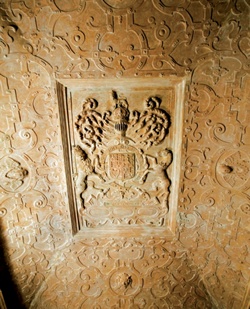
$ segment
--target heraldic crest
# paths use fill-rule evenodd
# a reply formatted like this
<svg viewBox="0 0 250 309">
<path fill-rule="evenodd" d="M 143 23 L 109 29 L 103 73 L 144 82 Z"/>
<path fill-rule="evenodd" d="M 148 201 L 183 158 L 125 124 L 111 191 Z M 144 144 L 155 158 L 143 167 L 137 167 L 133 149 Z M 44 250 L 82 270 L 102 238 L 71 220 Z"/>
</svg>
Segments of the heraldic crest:
<svg viewBox="0 0 250 309">
<path fill-rule="evenodd" d="M 105 226 L 139 226 L 143 225 L 150 226 L 162 226 L 167 217 L 169 209 L 169 198 L 171 183 L 167 171 L 172 161 L 172 151 L 164 146 L 169 130 L 171 122 L 169 113 L 161 107 L 161 98 L 157 96 L 151 96 L 141 103 L 143 110 L 132 110 L 133 102 L 128 102 L 127 98 L 113 90 L 110 95 L 109 110 L 104 110 L 98 107 L 104 104 L 93 97 L 85 98 L 81 110 L 76 117 L 74 130 L 77 137 L 77 142 L 74 148 L 75 175 L 74 179 L 77 198 L 77 206 L 81 221 L 81 225 L 90 228 Z"/>
</svg>

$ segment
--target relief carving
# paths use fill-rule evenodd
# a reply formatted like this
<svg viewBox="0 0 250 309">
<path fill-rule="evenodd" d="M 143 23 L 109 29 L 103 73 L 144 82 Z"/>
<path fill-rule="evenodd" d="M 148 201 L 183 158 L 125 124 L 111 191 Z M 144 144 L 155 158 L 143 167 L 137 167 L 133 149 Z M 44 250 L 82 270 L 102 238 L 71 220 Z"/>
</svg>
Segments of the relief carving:
<svg viewBox="0 0 250 309">
<path fill-rule="evenodd" d="M 22 167 L 21 163 L 10 157 L 5 157 L 0 160 L 0 171 L 1 187 L 5 190 L 11 192 L 16 192 L 16 190 L 20 190 L 21 188 L 28 176 L 28 171 L 26 168 Z"/>
<path fill-rule="evenodd" d="M 114 272 L 110 277 L 110 286 L 113 292 L 118 295 L 122 297 L 123 296 L 129 296 L 134 294 L 137 293 L 140 288 L 142 284 L 139 279 L 135 272 L 133 272 L 128 268 L 127 267 L 123 267 Z"/>
<path fill-rule="evenodd" d="M 250 8 L 247 0 L 229 1 L 118 0 L 74 1 L 55 0 L 47 1 L 1 1 L 0 38 L 0 92 L 1 96 L 0 115 L 1 170 L 0 175 L 0 215 L 8 248 L 7 254 L 27 306 L 31 308 L 204 308 L 248 308 L 250 299 L 248 234 L 249 230 L 249 143 L 250 139 L 249 118 L 249 20 Z M 72 97 L 73 111 L 70 120 L 77 125 L 70 128 L 67 140 L 71 142 L 66 164 L 72 168 L 63 173 L 62 142 L 60 138 L 58 110 L 63 100 L 55 98 L 55 78 L 60 83 L 64 79 L 73 79 L 76 84 L 82 79 L 83 90 L 90 79 L 93 84 L 99 79 L 99 86 L 112 80 L 108 91 L 115 90 L 110 99 L 103 90 L 98 94 L 97 88 L 78 94 L 75 89 L 67 90 L 69 107 Z M 179 76 L 187 81 L 185 107 L 184 139 L 180 137 L 182 118 L 174 119 L 173 109 L 159 90 L 158 83 L 161 79 L 172 80 Z M 140 226 L 150 234 L 159 227 L 157 222 L 166 216 L 172 223 L 171 232 L 179 243 L 166 242 L 165 233 L 158 233 L 156 239 L 132 241 L 132 233 Z M 72 242 L 68 209 L 75 206 L 78 218 L 70 220 L 81 224 L 103 226 L 101 233 L 91 227 L 91 241 L 83 240 L 87 233 L 85 228 L 79 242 L 76 236 Z M 143 81 L 151 91 L 142 96 L 125 91 L 128 78 L 139 84 Z M 77 201 L 66 199 L 65 174 L 67 179 L 72 175 Z M 179 92 L 170 87 L 164 93 L 169 92 L 170 101 L 180 103 Z M 108 227 L 115 227 L 116 243 L 112 237 L 103 238 Z M 177 223 L 172 210 L 173 196 L 179 212 Z M 181 174 L 180 189 L 175 173 L 176 169 Z M 121 232 L 126 226 L 129 231 L 121 241 Z M 158 82 L 150 89 L 151 78 L 157 78 Z M 174 142 L 180 143 L 179 148 L 173 147 Z M 189 249 L 186 253 L 182 245 Z"/>
<path fill-rule="evenodd" d="M 77 120 L 75 124 L 76 128 L 83 143 L 84 143 L 89 147 L 91 147 L 91 150 L 94 151 L 98 145 L 102 142 L 102 137 L 104 122 L 101 115 L 96 111 L 97 105 L 98 107 L 98 103 L 95 99 L 91 98 L 86 99 L 86 100 L 83 105 L 81 114 L 78 115 Z"/>
<path fill-rule="evenodd" d="M 250 162 L 249 158 L 247 154 L 241 151 L 237 151 L 224 152 L 220 157 L 217 163 L 216 168 L 216 175 L 218 180 L 221 185 L 227 188 L 232 188 L 236 189 L 242 187 L 248 181 L 249 177 L 250 168 L 249 166 Z"/>
<path fill-rule="evenodd" d="M 162 144 L 167 136 L 170 125 L 170 115 L 164 110 L 160 108 L 161 99 L 153 96 L 146 100 L 145 111 L 131 110 L 127 98 L 119 95 L 116 91 L 111 90 L 111 98 L 113 105 L 113 110 L 98 111 L 98 105 L 104 106 L 105 102 L 99 102 L 94 98 L 88 98 L 83 102 L 82 110 L 76 117 L 75 127 L 80 143 L 74 147 L 77 175 L 75 183 L 79 208 L 82 218 L 82 223 L 85 227 L 108 226 L 118 225 L 122 226 L 133 225 L 139 225 L 162 226 L 165 222 L 169 207 L 168 199 L 170 191 L 171 182 L 168 175 L 167 170 L 173 159 L 171 149 L 156 147 Z M 97 218 L 101 215 L 101 219 Z"/>
<path fill-rule="evenodd" d="M 144 145 L 148 148 L 154 145 L 158 145 L 162 143 L 167 135 L 170 124 L 170 118 L 169 114 L 165 111 L 159 108 L 161 103 L 161 99 L 157 97 L 151 97 L 146 100 L 146 110 L 141 114 L 139 118 L 133 126 L 135 130 L 136 136 L 140 141 L 140 143 Z"/>
</svg>

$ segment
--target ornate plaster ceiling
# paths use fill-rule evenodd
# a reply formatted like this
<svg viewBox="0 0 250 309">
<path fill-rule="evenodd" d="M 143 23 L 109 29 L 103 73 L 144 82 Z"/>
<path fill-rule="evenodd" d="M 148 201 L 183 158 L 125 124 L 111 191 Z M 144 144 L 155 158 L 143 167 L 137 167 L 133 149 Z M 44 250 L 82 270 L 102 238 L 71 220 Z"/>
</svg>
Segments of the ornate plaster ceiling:
<svg viewBox="0 0 250 309">
<path fill-rule="evenodd" d="M 100 0 L 96 1 L 76 0 L 72 1 L 54 0 L 27 1 L 1 1 L 0 51 L 0 83 L 1 103 L 0 126 L 0 188 L 0 210 L 2 235 L 5 240 L 5 251 L 27 308 L 193 308 L 244 309 L 249 307 L 250 296 L 249 291 L 249 176 L 250 172 L 249 155 L 249 81 L 249 3 L 245 0 L 234 1 L 150 0 L 124 1 Z M 174 157 L 180 159 L 174 168 L 169 166 L 169 180 L 180 179 L 176 189 L 173 185 L 168 188 L 176 200 L 176 210 L 171 238 L 162 233 L 128 233 L 124 235 L 109 235 L 96 232 L 89 236 L 72 234 L 72 207 L 68 183 L 71 171 L 65 158 L 65 144 L 71 145 L 66 149 L 70 154 L 73 144 L 62 124 L 62 111 L 59 105 L 69 101 L 60 99 L 59 83 L 68 89 L 67 81 L 71 81 L 76 100 L 82 104 L 86 95 L 80 100 L 82 84 L 92 81 L 110 91 L 127 82 L 139 89 L 157 79 L 169 86 L 175 80 L 185 80 L 183 94 L 175 92 L 177 105 L 181 96 L 183 119 L 176 133 L 181 141 L 180 148 L 174 146 L 176 135 L 169 130 L 170 140 L 166 145 Z M 126 91 L 122 90 L 131 112 L 137 109 L 143 115 L 143 98 Z M 106 156 L 108 162 L 115 162 L 115 156 L 131 156 L 137 152 L 131 148 L 124 153 L 120 150 Z M 171 119 L 171 111 L 164 100 L 158 108 L 169 113 Z M 3 297 L 8 300 L 8 292 L 2 287 Z M 148 153 L 141 148 L 146 155 L 156 158 L 156 153 Z M 91 96 L 100 103 L 101 96 L 95 96 L 96 92 Z M 76 108 L 76 116 L 85 111 Z M 131 131 L 129 137 L 135 139 L 136 134 Z M 103 121 L 103 110 L 97 110 Z M 102 102 L 107 103 L 106 91 Z M 109 170 L 107 175 L 112 178 L 113 172 Z M 135 106 L 131 99 L 137 97 Z M 122 93 L 117 91 L 117 100 Z"/>
</svg>

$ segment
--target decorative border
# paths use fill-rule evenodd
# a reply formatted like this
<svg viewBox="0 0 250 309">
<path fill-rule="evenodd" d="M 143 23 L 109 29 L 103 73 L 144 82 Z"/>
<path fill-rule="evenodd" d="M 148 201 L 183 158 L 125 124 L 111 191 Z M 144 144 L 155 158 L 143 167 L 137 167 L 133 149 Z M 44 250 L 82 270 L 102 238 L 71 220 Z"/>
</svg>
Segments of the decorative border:
<svg viewBox="0 0 250 309">
<path fill-rule="evenodd" d="M 67 190 L 73 235 L 79 236 L 80 238 L 93 235 L 100 236 L 120 236 L 125 237 L 129 235 L 136 236 L 160 235 L 171 239 L 175 234 L 179 189 L 181 166 L 182 137 L 184 102 L 185 88 L 186 80 L 182 78 L 174 78 L 135 79 L 133 80 L 129 79 L 117 80 L 112 79 L 103 81 L 101 80 L 85 80 L 63 79 L 57 80 L 57 90 L 62 140 L 65 165 L 65 170 L 67 185 Z M 72 149 L 73 132 L 73 128 L 70 124 L 72 121 L 70 114 L 72 109 L 72 103 L 71 90 L 92 87 L 109 87 L 111 88 L 117 85 L 121 85 L 124 87 L 132 87 L 135 83 L 145 89 L 159 86 L 168 88 L 173 87 L 175 91 L 175 95 L 176 99 L 173 103 L 174 112 L 171 116 L 171 132 L 169 136 L 170 143 L 169 145 L 173 152 L 173 161 L 167 172 L 171 180 L 171 191 L 169 201 L 169 217 L 168 221 L 164 227 L 145 227 L 147 226 L 128 228 L 120 227 L 116 227 L 112 229 L 106 227 L 102 228 L 87 229 L 81 228 L 80 220 L 77 208 L 76 194 L 74 186 L 73 176 L 74 176 Z"/>
</svg>

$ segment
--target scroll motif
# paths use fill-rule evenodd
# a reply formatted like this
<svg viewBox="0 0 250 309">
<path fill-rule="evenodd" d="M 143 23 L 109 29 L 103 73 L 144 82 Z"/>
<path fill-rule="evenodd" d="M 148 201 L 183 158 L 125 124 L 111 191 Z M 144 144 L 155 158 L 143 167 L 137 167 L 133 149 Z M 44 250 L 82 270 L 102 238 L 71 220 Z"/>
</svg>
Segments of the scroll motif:
<svg viewBox="0 0 250 309">
<path fill-rule="evenodd" d="M 84 101 L 81 111 L 76 118 L 75 127 L 79 139 L 79 144 L 75 146 L 76 174 L 75 183 L 78 200 L 78 207 L 82 220 L 82 225 L 86 227 L 107 226 L 117 225 L 121 226 L 138 225 L 162 226 L 166 219 L 169 207 L 169 197 L 171 182 L 168 176 L 167 170 L 172 161 L 172 151 L 162 146 L 167 136 L 170 125 L 170 116 L 165 110 L 160 108 L 161 100 L 158 96 L 149 97 L 145 102 L 145 111 L 130 110 L 127 98 L 119 95 L 116 91 L 112 91 L 113 110 L 100 111 L 98 99 L 88 98 Z"/>
</svg>

